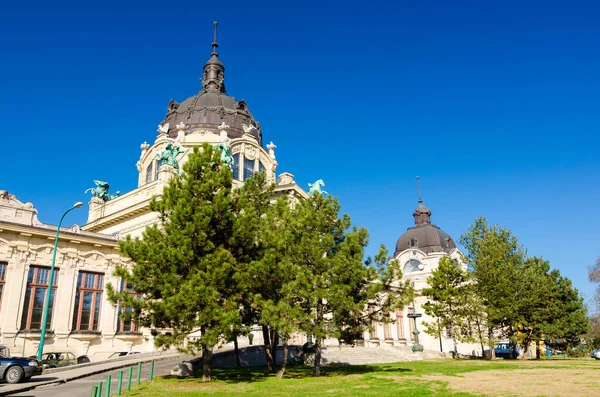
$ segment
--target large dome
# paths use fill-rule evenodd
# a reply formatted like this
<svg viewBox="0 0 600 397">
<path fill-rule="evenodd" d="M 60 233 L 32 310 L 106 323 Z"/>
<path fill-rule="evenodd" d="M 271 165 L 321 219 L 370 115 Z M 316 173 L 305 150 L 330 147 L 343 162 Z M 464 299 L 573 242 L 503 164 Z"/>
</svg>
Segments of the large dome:
<svg viewBox="0 0 600 397">
<path fill-rule="evenodd" d="M 174 101 L 169 104 L 169 110 L 162 124 L 169 123 L 169 135 L 175 139 L 177 135 L 176 125 L 182 123 L 186 125 L 186 129 L 191 130 L 200 128 L 219 133 L 218 126 L 224 123 L 229 126 L 228 135 L 231 139 L 241 137 L 246 130 L 255 137 L 262 146 L 262 134 L 259 123 L 252 117 L 244 100 L 238 101 L 234 98 L 222 92 L 211 92 L 203 89 L 200 93 L 187 99 L 180 104 Z"/>
<path fill-rule="evenodd" d="M 225 69 L 219 58 L 216 50 L 218 46 L 216 39 L 216 22 L 215 24 L 215 39 L 212 45 L 213 49 L 210 58 L 204 66 L 203 70 L 202 89 L 198 94 L 187 99 L 181 103 L 171 100 L 168 106 L 168 112 L 164 120 L 161 124 L 164 128 L 168 122 L 168 133 L 172 138 L 176 138 L 178 133 L 177 125 L 185 125 L 184 130 L 188 133 L 198 129 L 204 129 L 219 134 L 218 126 L 224 124 L 229 126 L 227 133 L 230 138 L 239 138 L 245 133 L 253 135 L 262 146 L 262 133 L 259 124 L 250 113 L 247 105 L 243 99 L 239 102 L 234 98 L 226 94 L 225 85 Z"/>
<path fill-rule="evenodd" d="M 443 252 L 450 253 L 451 250 L 457 247 L 452 237 L 435 225 L 431 224 L 430 216 L 432 212 L 420 201 L 413 215 L 415 219 L 415 226 L 408 228 L 406 232 L 397 240 L 394 257 L 403 251 L 412 248 L 417 248 L 428 254 L 435 252 Z"/>
</svg>

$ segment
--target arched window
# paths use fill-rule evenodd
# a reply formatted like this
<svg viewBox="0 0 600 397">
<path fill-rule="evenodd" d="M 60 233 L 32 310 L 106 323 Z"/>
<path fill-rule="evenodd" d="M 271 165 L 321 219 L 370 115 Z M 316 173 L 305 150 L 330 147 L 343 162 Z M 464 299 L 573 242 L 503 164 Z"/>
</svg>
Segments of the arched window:
<svg viewBox="0 0 600 397">
<path fill-rule="evenodd" d="M 411 274 L 409 273 L 417 272 L 423 270 L 424 266 L 419 260 L 415 259 L 411 259 L 404 265 L 403 272 L 405 276 Z"/>
<path fill-rule="evenodd" d="M 244 181 L 253 176 L 254 174 L 254 160 L 246 159 L 244 159 L 244 173 L 243 177 Z"/>
<path fill-rule="evenodd" d="M 145 183 L 148 183 L 152 182 L 153 172 L 153 168 L 154 162 L 151 162 L 148 166 L 146 172 L 146 176 Z"/>
<path fill-rule="evenodd" d="M 232 156 L 234 160 L 232 166 L 232 178 L 236 180 L 240 180 L 239 171 L 239 153 Z"/>
<path fill-rule="evenodd" d="M 157 160 L 155 166 L 155 180 L 158 180 L 159 173 L 160 167 L 163 163 L 163 160 Z"/>
</svg>

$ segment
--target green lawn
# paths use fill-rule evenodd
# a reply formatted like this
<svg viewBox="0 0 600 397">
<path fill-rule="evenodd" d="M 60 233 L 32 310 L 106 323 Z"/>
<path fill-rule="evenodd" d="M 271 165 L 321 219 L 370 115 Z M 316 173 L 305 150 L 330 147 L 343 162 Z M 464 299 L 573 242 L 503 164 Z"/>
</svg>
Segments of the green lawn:
<svg viewBox="0 0 600 397">
<path fill-rule="evenodd" d="M 597 377 L 600 372 L 600 364 L 592 360 L 534 361 L 525 361 L 434 360 L 406 363 L 353 366 L 339 366 L 323 367 L 321 377 L 312 377 L 312 367 L 303 366 L 290 368 L 284 379 L 276 379 L 274 375 L 265 376 L 263 368 L 232 370 L 214 369 L 213 381 L 209 383 L 201 383 L 199 378 L 158 378 L 151 382 L 145 382 L 123 395 L 127 396 L 160 397 L 164 396 L 175 397 L 208 395 L 213 396 L 233 396 L 237 395 L 252 396 L 392 396 L 476 396 L 481 394 L 464 392 L 460 384 L 452 387 L 448 384 L 454 380 L 480 382 L 472 373 L 491 375 L 491 380 L 484 381 L 491 386 L 483 391 L 489 395 L 531 396 L 562 395 L 560 391 L 547 383 L 556 378 L 564 379 L 565 374 L 584 375 L 584 380 Z M 540 376 L 540 389 L 523 393 L 505 392 L 502 386 L 509 382 L 531 382 L 532 376 Z M 599 392 L 593 383 L 583 390 L 584 395 L 589 388 L 591 397 Z"/>
</svg>

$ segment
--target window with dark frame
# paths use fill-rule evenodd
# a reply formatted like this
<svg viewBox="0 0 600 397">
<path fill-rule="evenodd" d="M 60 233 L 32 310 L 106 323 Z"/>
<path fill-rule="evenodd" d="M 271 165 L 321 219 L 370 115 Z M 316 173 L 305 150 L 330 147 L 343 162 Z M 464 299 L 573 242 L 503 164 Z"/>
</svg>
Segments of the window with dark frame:
<svg viewBox="0 0 600 397">
<path fill-rule="evenodd" d="M 5 262 L 0 262 L 0 310 L 1 308 L 3 292 L 5 282 L 7 263 Z"/>
<path fill-rule="evenodd" d="M 139 332 L 138 326 L 137 326 L 133 317 L 135 314 L 132 308 L 121 304 L 118 308 L 117 327 L 116 333 L 132 333 Z M 137 300 L 141 299 L 141 294 L 135 292 L 134 287 L 129 285 L 123 280 L 121 280 L 120 289 L 121 292 L 126 291 Z M 128 318 L 124 319 L 122 317 L 122 313 L 129 313 Z"/>
<path fill-rule="evenodd" d="M 232 178 L 236 180 L 240 180 L 239 169 L 240 169 L 239 164 L 239 157 L 240 157 L 239 153 L 234 155 L 233 154 L 232 174 Z"/>
<path fill-rule="evenodd" d="M 103 274 L 99 273 L 83 272 L 79 272 L 76 288 L 77 288 L 74 309 L 72 331 L 97 331 L 99 327 L 100 310 L 102 302 L 103 284 Z"/>
<path fill-rule="evenodd" d="M 253 160 L 248 159 L 244 159 L 244 170 L 243 179 L 244 181 L 248 179 L 254 175 L 254 167 L 255 161 Z"/>
<path fill-rule="evenodd" d="M 25 298 L 24 300 L 22 317 L 21 322 L 21 330 L 40 330 L 43 313 L 50 276 L 50 267 L 31 266 L 28 272 Z M 58 279 L 59 269 L 55 268 L 53 284 L 50 294 L 50 303 L 48 311 L 48 316 L 46 324 L 46 329 L 53 329 L 51 328 Z"/>
</svg>

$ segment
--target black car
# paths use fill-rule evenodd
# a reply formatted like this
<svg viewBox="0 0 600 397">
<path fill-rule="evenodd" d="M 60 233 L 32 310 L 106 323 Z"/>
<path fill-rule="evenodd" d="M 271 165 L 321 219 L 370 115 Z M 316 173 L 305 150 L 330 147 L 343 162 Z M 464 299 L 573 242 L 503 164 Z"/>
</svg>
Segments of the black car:
<svg viewBox="0 0 600 397">
<path fill-rule="evenodd" d="M 11 384 L 29 380 L 33 376 L 42 374 L 43 369 L 39 361 L 33 358 L 19 357 L 8 357 L 0 353 L 0 378 Z"/>
</svg>

